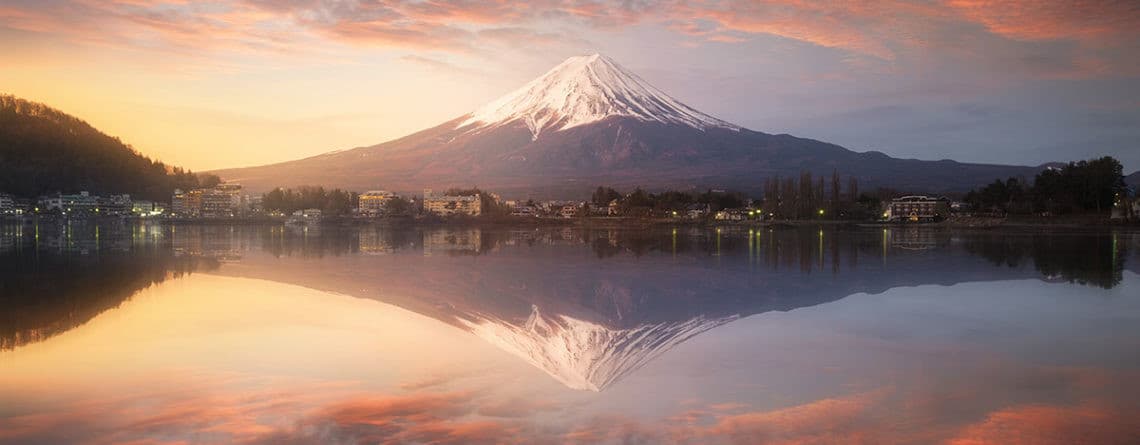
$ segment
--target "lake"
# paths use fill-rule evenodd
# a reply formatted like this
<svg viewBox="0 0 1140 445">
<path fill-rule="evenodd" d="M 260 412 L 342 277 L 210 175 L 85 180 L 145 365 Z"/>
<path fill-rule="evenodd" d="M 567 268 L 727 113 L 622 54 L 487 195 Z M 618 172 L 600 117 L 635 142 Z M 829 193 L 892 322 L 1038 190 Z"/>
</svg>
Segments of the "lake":
<svg viewBox="0 0 1140 445">
<path fill-rule="evenodd" d="M 1140 235 L 1127 232 L 970 231 L 919 227 L 856 228 L 671 228 L 602 230 L 573 228 L 362 228 L 100 224 L 75 222 L 0 227 L 0 443 L 615 443 L 1140 444 Z"/>
</svg>

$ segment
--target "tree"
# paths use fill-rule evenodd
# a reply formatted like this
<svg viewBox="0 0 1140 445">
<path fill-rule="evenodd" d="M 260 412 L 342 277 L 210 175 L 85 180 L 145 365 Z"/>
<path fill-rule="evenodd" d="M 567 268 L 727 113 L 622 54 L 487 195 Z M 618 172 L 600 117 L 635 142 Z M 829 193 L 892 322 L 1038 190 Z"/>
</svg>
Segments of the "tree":
<svg viewBox="0 0 1140 445">
<path fill-rule="evenodd" d="M 834 168 L 831 180 L 831 196 L 829 204 L 829 208 L 833 218 L 838 216 L 840 201 L 840 178 L 837 171 Z"/>
<path fill-rule="evenodd" d="M 595 205 L 594 206 L 599 208 L 608 206 L 610 202 L 621 199 L 621 194 L 612 188 L 599 186 L 595 191 L 592 196 L 591 202 Z"/>
<path fill-rule="evenodd" d="M 1059 214 L 1074 212 L 1092 212 L 1101 213 L 1111 208 L 1117 195 L 1126 192 L 1122 165 L 1111 156 L 1084 161 L 1072 162 L 1058 169 L 1051 168 L 1038 173 L 1030 187 L 1025 179 L 1009 178 L 1004 181 L 998 180 L 980 189 L 970 191 L 965 197 L 966 202 L 981 210 L 998 210 L 1017 213 L 1044 212 Z"/>
</svg>

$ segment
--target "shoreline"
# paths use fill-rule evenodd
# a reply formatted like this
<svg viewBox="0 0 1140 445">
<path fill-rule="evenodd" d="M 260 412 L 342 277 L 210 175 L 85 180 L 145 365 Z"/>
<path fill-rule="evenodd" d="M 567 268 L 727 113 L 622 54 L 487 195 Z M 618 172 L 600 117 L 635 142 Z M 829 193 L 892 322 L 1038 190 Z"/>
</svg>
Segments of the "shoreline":
<svg viewBox="0 0 1140 445">
<path fill-rule="evenodd" d="M 121 217 L 61 218 L 52 216 L 0 216 L 0 224 L 70 223 L 104 223 L 149 224 L 178 226 L 187 225 L 217 225 L 311 227 L 365 227 L 369 226 L 392 227 L 501 227 L 524 228 L 558 227 L 642 229 L 660 227 L 727 227 L 785 229 L 814 227 L 847 228 L 903 228 L 936 229 L 1092 231 L 1111 229 L 1130 229 L 1140 231 L 1140 221 L 1119 221 L 1083 216 L 1052 218 L 1047 219 L 1030 217 L 996 218 L 957 217 L 938 222 L 920 223 L 844 220 L 717 221 L 665 218 L 615 217 L 538 218 L 528 217 L 438 218 L 391 217 L 387 218 L 372 218 L 330 217 L 318 222 L 305 224 L 292 224 L 281 218 L 258 217 L 250 218 L 172 218 L 149 219 Z"/>
</svg>

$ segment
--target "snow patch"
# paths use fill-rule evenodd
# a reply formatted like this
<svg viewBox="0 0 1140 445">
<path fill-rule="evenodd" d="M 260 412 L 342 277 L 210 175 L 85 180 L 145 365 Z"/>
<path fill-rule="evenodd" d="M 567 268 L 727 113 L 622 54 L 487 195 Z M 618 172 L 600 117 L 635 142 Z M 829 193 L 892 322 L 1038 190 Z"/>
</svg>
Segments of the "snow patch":
<svg viewBox="0 0 1140 445">
<path fill-rule="evenodd" d="M 460 123 L 457 128 L 473 126 L 469 131 L 476 131 L 522 120 L 536 139 L 545 130 L 559 131 L 599 121 L 612 116 L 624 116 L 646 121 L 685 125 L 702 130 L 713 128 L 739 129 L 741 128 L 698 111 L 674 99 L 605 56 L 596 54 L 569 58 L 543 75 L 520 88 L 474 111 L 469 118 Z"/>
</svg>

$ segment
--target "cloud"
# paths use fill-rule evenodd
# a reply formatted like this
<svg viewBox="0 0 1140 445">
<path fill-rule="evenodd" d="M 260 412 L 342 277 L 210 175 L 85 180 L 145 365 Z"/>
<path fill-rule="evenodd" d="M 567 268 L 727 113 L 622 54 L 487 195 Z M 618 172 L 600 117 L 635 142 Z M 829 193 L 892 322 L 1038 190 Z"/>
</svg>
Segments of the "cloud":
<svg viewBox="0 0 1140 445">
<path fill-rule="evenodd" d="M 999 410 L 990 414 L 981 422 L 965 427 L 958 436 L 949 440 L 947 445 L 982 445 L 986 444 L 1027 445 L 1060 445 L 1084 443 L 1094 444 L 1133 443 L 1140 438 L 1140 411 L 1135 408 L 1082 405 L 1073 406 L 1023 405 Z"/>
<path fill-rule="evenodd" d="M 1126 0 L 1035 0 L 1007 1 L 995 0 L 949 0 L 948 5 L 969 20 L 981 24 L 994 33 L 1021 40 L 1074 39 L 1097 39 L 1140 34 L 1140 3 Z"/>
<path fill-rule="evenodd" d="M 647 419 L 612 413 L 585 416 L 568 406 L 527 395 L 506 396 L 488 391 L 458 390 L 418 390 L 396 393 L 368 391 L 351 382 L 317 382 L 287 378 L 270 379 L 243 375 L 172 374 L 179 386 L 161 385 L 169 380 L 135 381 L 131 389 L 109 397 L 93 397 L 49 406 L 24 401 L 25 394 L 9 398 L 10 413 L 0 419 L 0 443 L 168 443 L 197 442 L 260 444 L 388 443 L 703 443 L 827 444 L 832 443 L 943 443 L 953 445 L 985 444 L 1128 443 L 1140 435 L 1134 391 L 1116 391 L 1136 376 L 1093 369 L 997 370 L 995 386 L 1008 389 L 1023 384 L 1034 394 L 1049 388 L 1082 400 L 1075 403 L 1010 403 L 1010 394 L 996 395 L 1002 405 L 987 410 L 988 399 L 976 389 L 977 375 L 959 382 L 931 381 L 937 388 L 918 386 L 902 391 L 890 387 L 822 398 L 780 408 L 758 409 L 747 404 L 690 402 L 671 407 L 679 411 L 661 419 Z"/>
<path fill-rule="evenodd" d="M 49 3 L 19 0 L 0 7 L 0 27 L 42 34 L 82 43 L 185 52 L 276 54 L 317 53 L 322 45 L 334 44 L 407 51 L 428 51 L 468 55 L 520 47 L 532 51 L 546 47 L 584 47 L 583 31 L 617 31 L 634 24 L 649 24 L 698 41 L 733 45 L 751 42 L 756 36 L 774 36 L 891 62 L 903 54 L 918 54 L 925 50 L 955 51 L 965 43 L 975 48 L 964 53 L 985 51 L 985 41 L 966 37 L 983 31 L 1010 41 L 1076 41 L 1099 46 L 1133 46 L 1140 27 L 1140 5 L 1129 1 L 1031 1 L 949 0 L 942 2 L 881 1 L 807 2 L 796 0 L 699 0 L 695 1 L 537 0 L 533 2 L 384 0 L 365 2 L 322 0 L 216 0 L 198 3 L 181 0 L 66 0 Z M 1112 64 L 1087 57 L 1073 62 L 1085 68 Z M 1037 63 L 1031 55 L 1025 57 L 1027 67 Z"/>
</svg>

